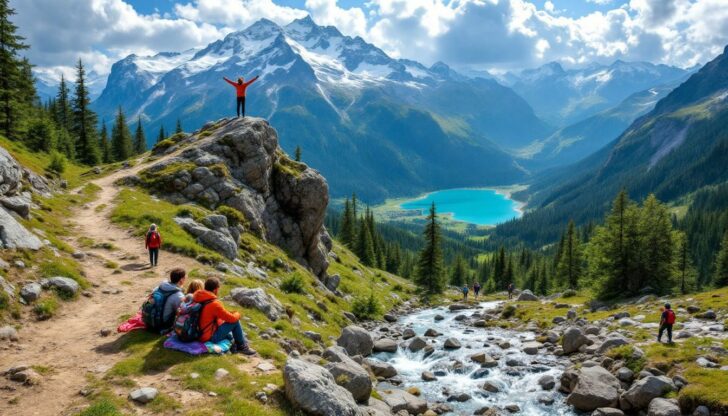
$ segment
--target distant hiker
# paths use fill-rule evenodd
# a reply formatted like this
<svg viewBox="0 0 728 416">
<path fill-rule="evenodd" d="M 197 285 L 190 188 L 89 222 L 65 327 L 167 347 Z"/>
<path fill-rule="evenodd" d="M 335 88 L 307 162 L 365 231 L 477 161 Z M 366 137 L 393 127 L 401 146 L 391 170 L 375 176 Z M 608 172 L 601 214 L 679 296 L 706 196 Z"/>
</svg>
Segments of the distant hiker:
<svg viewBox="0 0 728 416">
<path fill-rule="evenodd" d="M 507 287 L 508 294 L 508 298 L 511 299 L 512 299 L 513 294 L 514 290 L 514 285 L 513 283 L 509 283 Z"/>
<path fill-rule="evenodd" d="M 668 343 L 672 343 L 672 329 L 676 319 L 676 316 L 669 303 L 664 304 L 664 310 L 661 315 L 659 331 L 658 336 L 658 342 L 662 342 L 661 339 L 664 331 L 666 330 L 668 338 Z"/>
<path fill-rule="evenodd" d="M 202 342 L 206 342 L 210 341 L 216 343 L 232 337 L 234 343 L 232 351 L 248 355 L 253 355 L 257 353 L 250 348 L 245 338 L 240 321 L 240 312 L 228 312 L 217 297 L 220 284 L 218 278 L 208 278 L 205 282 L 204 289 L 196 292 L 193 296 L 193 301 L 197 303 L 202 303 L 206 304 L 200 313 L 199 322 L 199 326 L 201 334 L 198 340 Z"/>
<path fill-rule="evenodd" d="M 156 267 L 158 263 L 158 255 L 162 242 L 162 238 L 159 232 L 156 224 L 151 224 L 145 238 L 145 248 L 149 251 L 150 267 Z"/>
<path fill-rule="evenodd" d="M 157 287 L 152 292 L 142 306 L 141 310 L 142 314 L 142 319 L 148 329 L 157 332 L 164 332 L 172 327 L 174 323 L 176 312 L 184 297 L 182 290 L 186 277 L 186 273 L 184 269 L 176 268 L 170 272 L 169 282 L 163 282 Z"/>
<path fill-rule="evenodd" d="M 184 301 L 186 302 L 190 302 L 192 300 L 193 296 L 197 291 L 205 289 L 204 288 L 204 283 L 203 281 L 199 279 L 195 279 L 189 283 L 188 287 L 185 293 L 185 297 Z"/>
<path fill-rule="evenodd" d="M 223 77 L 226 82 L 235 87 L 236 91 L 237 103 L 236 108 L 237 112 L 237 116 L 240 117 L 242 111 L 242 117 L 245 118 L 245 110 L 246 90 L 248 86 L 257 80 L 260 76 L 256 76 L 246 83 L 242 77 L 238 78 L 237 82 L 234 82 L 227 78 Z"/>
<path fill-rule="evenodd" d="M 475 282 L 473 286 L 473 288 L 475 299 L 477 299 L 479 292 L 481 288 L 480 284 L 477 282 Z"/>
<path fill-rule="evenodd" d="M 463 294 L 463 297 L 464 301 L 467 301 L 467 297 L 468 295 L 469 289 L 467 284 L 465 284 L 462 288 L 461 290 Z"/>
</svg>

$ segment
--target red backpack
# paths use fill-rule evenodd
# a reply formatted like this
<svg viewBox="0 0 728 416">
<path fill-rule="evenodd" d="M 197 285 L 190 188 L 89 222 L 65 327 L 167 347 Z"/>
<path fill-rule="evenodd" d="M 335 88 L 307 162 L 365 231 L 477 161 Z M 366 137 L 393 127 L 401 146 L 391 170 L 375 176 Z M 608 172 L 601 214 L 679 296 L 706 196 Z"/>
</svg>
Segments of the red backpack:
<svg viewBox="0 0 728 416">
<path fill-rule="evenodd" d="M 666 323 L 671 325 L 675 323 L 676 317 L 676 316 L 673 310 L 669 309 L 666 312 Z"/>
<path fill-rule="evenodd" d="M 161 239 L 159 234 L 157 231 L 153 231 L 148 233 L 147 238 L 147 244 L 148 248 L 159 248 L 161 245 Z"/>
</svg>

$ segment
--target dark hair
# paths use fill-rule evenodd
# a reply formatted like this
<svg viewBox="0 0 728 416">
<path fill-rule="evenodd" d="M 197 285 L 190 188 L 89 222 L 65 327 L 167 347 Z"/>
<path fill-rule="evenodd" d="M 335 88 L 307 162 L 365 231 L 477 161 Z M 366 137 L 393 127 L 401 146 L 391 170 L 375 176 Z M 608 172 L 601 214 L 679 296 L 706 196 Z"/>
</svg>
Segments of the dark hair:
<svg viewBox="0 0 728 416">
<path fill-rule="evenodd" d="M 204 288 L 207 291 L 212 292 L 215 290 L 219 288 L 220 284 L 219 278 L 211 277 L 205 281 Z"/>
<path fill-rule="evenodd" d="M 180 268 L 174 268 L 170 273 L 170 279 L 171 283 L 176 284 L 186 277 L 186 272 L 184 269 Z"/>
<path fill-rule="evenodd" d="M 667 303 L 664 305 L 666 309 L 671 309 L 671 305 L 668 303 Z"/>
</svg>

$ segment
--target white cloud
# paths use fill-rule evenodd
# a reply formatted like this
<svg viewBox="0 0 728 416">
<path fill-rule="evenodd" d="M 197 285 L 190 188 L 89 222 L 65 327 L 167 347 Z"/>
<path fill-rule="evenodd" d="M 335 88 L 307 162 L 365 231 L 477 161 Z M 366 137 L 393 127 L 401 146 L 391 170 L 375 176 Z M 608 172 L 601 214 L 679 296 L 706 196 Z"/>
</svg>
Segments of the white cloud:
<svg viewBox="0 0 728 416">
<path fill-rule="evenodd" d="M 344 9 L 338 6 L 336 0 L 306 0 L 305 5 L 306 8 L 318 24 L 335 26 L 341 31 L 350 35 L 366 36 L 367 30 L 367 19 L 364 11 L 360 8 L 355 8 Z"/>
</svg>

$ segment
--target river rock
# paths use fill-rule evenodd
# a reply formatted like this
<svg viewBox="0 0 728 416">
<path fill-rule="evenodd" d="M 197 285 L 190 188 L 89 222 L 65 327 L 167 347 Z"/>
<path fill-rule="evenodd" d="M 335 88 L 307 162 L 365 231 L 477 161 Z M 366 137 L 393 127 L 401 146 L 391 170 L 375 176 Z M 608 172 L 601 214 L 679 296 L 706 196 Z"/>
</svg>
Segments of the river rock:
<svg viewBox="0 0 728 416">
<path fill-rule="evenodd" d="M 421 375 L 421 379 L 424 381 L 433 381 L 437 379 L 436 377 L 432 372 L 428 371 L 424 371 Z"/>
<path fill-rule="evenodd" d="M 58 276 L 47 279 L 43 279 L 41 282 L 41 286 L 44 288 L 52 288 L 67 296 L 74 296 L 79 292 L 80 288 L 79 284 L 74 280 L 70 278 Z"/>
<path fill-rule="evenodd" d="M 403 330 L 402 334 L 402 338 L 403 340 L 407 340 L 416 336 L 416 334 L 414 330 L 410 328 L 407 328 Z"/>
<path fill-rule="evenodd" d="M 343 329 L 341 335 L 337 340 L 337 344 L 345 349 L 350 356 L 360 355 L 365 356 L 371 355 L 374 346 L 374 342 L 370 333 L 365 329 L 355 325 L 349 325 Z"/>
<path fill-rule="evenodd" d="M 366 363 L 369 367 L 374 375 L 378 377 L 387 378 L 393 377 L 397 375 L 397 371 L 391 364 L 384 362 L 376 360 L 371 360 L 367 359 Z"/>
<path fill-rule="evenodd" d="M 272 321 L 276 321 L 285 311 L 280 302 L 274 297 L 266 293 L 263 288 L 245 288 L 239 287 L 231 290 L 230 295 L 240 306 L 257 309 L 263 313 Z"/>
<path fill-rule="evenodd" d="M 374 352 L 388 352 L 393 353 L 397 351 L 398 347 L 396 341 L 387 338 L 383 338 L 378 340 L 374 342 L 373 349 Z"/>
<path fill-rule="evenodd" d="M 592 416 L 624 416 L 624 412 L 619 409 L 615 408 L 609 408 L 605 407 L 603 408 L 599 408 L 593 411 L 591 415 Z"/>
<path fill-rule="evenodd" d="M 634 374 L 633 371 L 626 367 L 623 367 L 616 371 L 616 376 L 619 380 L 624 382 L 627 383 L 631 383 L 634 378 Z"/>
<path fill-rule="evenodd" d="M 42 291 L 42 287 L 39 283 L 34 282 L 24 285 L 20 292 L 20 296 L 27 302 L 33 302 L 37 300 L 40 296 Z"/>
<path fill-rule="evenodd" d="M 342 357 L 343 361 L 330 363 L 325 366 L 334 378 L 335 382 L 349 391 L 357 402 L 367 403 L 372 391 L 372 384 L 369 375 L 365 369 L 348 357 Z"/>
<path fill-rule="evenodd" d="M 441 335 L 443 335 L 433 328 L 429 328 L 424 332 L 424 336 L 427 337 L 437 337 Z"/>
<path fill-rule="evenodd" d="M 487 381 L 483 384 L 482 388 L 487 391 L 493 393 L 497 393 L 501 390 L 499 385 L 491 381 Z"/>
<path fill-rule="evenodd" d="M 717 317 L 716 313 L 711 309 L 710 309 L 705 312 L 696 316 L 699 318 L 709 320 L 715 320 Z"/>
<path fill-rule="evenodd" d="M 538 301 L 539 299 L 537 296 L 533 294 L 530 290 L 526 289 L 520 293 L 517 299 L 517 301 Z"/>
<path fill-rule="evenodd" d="M 696 408 L 693 413 L 692 416 L 710 416 L 710 411 L 708 407 L 703 405 L 701 405 Z"/>
<path fill-rule="evenodd" d="M 578 375 L 578 379 L 570 394 L 567 398 L 566 402 L 581 411 L 592 411 L 601 407 L 614 407 L 618 404 L 620 384 L 618 379 L 605 369 L 599 366 L 582 368 Z"/>
<path fill-rule="evenodd" d="M 529 355 L 535 355 L 537 354 L 539 349 L 544 345 L 539 342 L 535 341 L 530 341 L 532 342 L 527 342 L 523 344 L 522 348 L 524 353 L 528 354 Z"/>
<path fill-rule="evenodd" d="M 590 341 L 588 339 L 582 332 L 578 327 L 569 327 L 564 333 L 562 339 L 562 346 L 564 354 L 570 354 L 574 352 L 578 351 L 581 346 L 586 344 Z"/>
<path fill-rule="evenodd" d="M 419 337 L 415 337 L 410 340 L 410 341 L 408 345 L 408 349 L 412 352 L 416 352 L 421 350 L 427 346 L 426 342 L 423 338 Z"/>
<path fill-rule="evenodd" d="M 550 390 L 554 388 L 555 386 L 555 380 L 553 376 L 549 375 L 545 375 L 541 377 L 540 377 L 538 381 L 538 383 L 544 391 L 545 390 Z"/>
<path fill-rule="evenodd" d="M 620 406 L 623 410 L 638 409 L 645 409 L 652 400 L 670 392 L 676 389 L 671 379 L 665 376 L 654 376 L 650 375 L 639 380 L 632 384 L 629 390 L 620 396 Z"/>
<path fill-rule="evenodd" d="M 610 334 L 607 339 L 604 340 L 597 350 L 597 353 L 602 354 L 615 347 L 629 344 L 628 340 L 622 336 L 618 334 Z"/>
<path fill-rule="evenodd" d="M 299 359 L 289 358 L 284 368 L 283 374 L 286 397 L 298 408 L 310 414 L 318 416 L 338 415 L 345 416 L 363 416 L 363 412 L 358 407 L 352 394 L 345 388 L 337 385 L 331 373 L 322 367 Z"/>
<path fill-rule="evenodd" d="M 447 349 L 457 349 L 461 348 L 461 346 L 460 342 L 456 339 L 451 337 L 447 339 L 444 343 L 444 348 Z"/>
<path fill-rule="evenodd" d="M 681 412 L 679 406 L 672 400 L 661 398 L 654 398 L 650 403 L 648 407 L 648 416 L 681 416 Z"/>
<path fill-rule="evenodd" d="M 158 393 L 158 390 L 152 387 L 144 387 L 139 389 L 134 390 L 129 393 L 129 399 L 136 402 L 144 404 L 148 403 L 154 400 Z"/>
<path fill-rule="evenodd" d="M 426 401 L 411 394 L 403 390 L 395 389 L 391 390 L 378 390 L 378 392 L 382 398 L 382 399 L 390 408 L 392 413 L 396 413 L 404 410 L 413 415 L 417 415 L 426 412 L 428 407 Z"/>
</svg>

